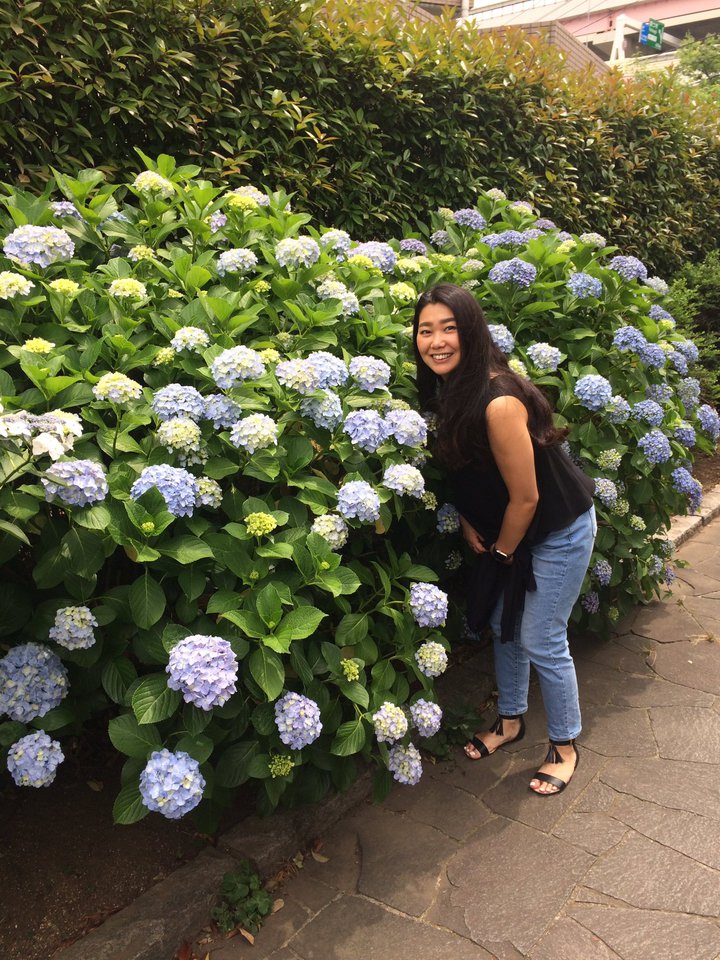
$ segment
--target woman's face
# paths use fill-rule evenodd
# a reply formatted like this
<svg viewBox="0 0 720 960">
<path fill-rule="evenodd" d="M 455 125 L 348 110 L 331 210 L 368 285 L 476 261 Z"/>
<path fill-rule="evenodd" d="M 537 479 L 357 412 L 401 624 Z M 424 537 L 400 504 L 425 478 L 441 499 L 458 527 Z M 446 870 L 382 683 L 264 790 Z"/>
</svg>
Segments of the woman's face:
<svg viewBox="0 0 720 960">
<path fill-rule="evenodd" d="M 416 340 L 417 348 L 423 362 L 437 375 L 444 377 L 457 368 L 461 359 L 461 346 L 456 322 L 452 310 L 443 304 L 428 304 L 420 311 Z"/>
</svg>

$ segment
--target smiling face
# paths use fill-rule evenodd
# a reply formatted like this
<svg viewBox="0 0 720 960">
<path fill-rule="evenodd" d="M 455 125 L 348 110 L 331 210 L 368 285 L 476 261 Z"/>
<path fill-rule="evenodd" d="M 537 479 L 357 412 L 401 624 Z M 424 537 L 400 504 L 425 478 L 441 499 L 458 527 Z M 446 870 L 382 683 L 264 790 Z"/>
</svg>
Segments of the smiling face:
<svg viewBox="0 0 720 960">
<path fill-rule="evenodd" d="M 418 352 L 422 360 L 434 374 L 444 377 L 457 368 L 461 359 L 461 347 L 457 324 L 451 309 L 442 303 L 433 303 L 425 306 L 419 314 L 416 341 Z"/>
</svg>

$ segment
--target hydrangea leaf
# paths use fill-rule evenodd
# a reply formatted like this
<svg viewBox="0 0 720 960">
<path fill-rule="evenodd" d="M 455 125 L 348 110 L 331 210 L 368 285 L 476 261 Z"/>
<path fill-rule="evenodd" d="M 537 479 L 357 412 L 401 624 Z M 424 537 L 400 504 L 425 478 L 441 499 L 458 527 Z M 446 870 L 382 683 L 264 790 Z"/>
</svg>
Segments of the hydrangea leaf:
<svg viewBox="0 0 720 960">
<path fill-rule="evenodd" d="M 133 693 L 131 703 L 136 719 L 140 725 L 152 724 L 169 718 L 174 714 L 182 699 L 181 694 L 167 686 L 167 680 L 165 674 L 152 674 L 142 679 Z"/>
<path fill-rule="evenodd" d="M 264 646 L 257 649 L 250 657 L 248 662 L 251 675 L 271 702 L 276 699 L 282 691 L 285 680 L 285 670 L 278 654 Z"/>
<path fill-rule="evenodd" d="M 337 731 L 330 750 L 331 753 L 338 756 L 349 756 L 357 753 L 361 751 L 365 745 L 367 733 L 362 719 L 358 718 L 341 724 Z"/>
<path fill-rule="evenodd" d="M 189 535 L 183 535 L 162 543 L 160 550 L 161 554 L 169 557 L 184 565 L 194 563 L 199 560 L 213 557 L 212 549 L 204 542 L 200 538 Z"/>
<path fill-rule="evenodd" d="M 113 821 L 118 824 L 128 825 L 139 821 L 148 815 L 149 811 L 142 801 L 137 780 L 133 780 L 122 787 L 113 805 Z"/>
<path fill-rule="evenodd" d="M 164 612 L 166 604 L 166 598 L 161 586 L 147 572 L 131 585 L 128 594 L 128 600 L 133 620 L 141 629 L 147 629 L 159 621 Z"/>
<path fill-rule="evenodd" d="M 274 631 L 276 636 L 283 641 L 293 641 L 307 638 L 315 633 L 320 623 L 327 615 L 316 607 L 308 605 L 296 608 L 284 616 Z"/>
<path fill-rule="evenodd" d="M 113 660 L 108 660 L 103 669 L 101 677 L 102 686 L 110 699 L 117 704 L 122 704 L 129 686 L 137 679 L 137 673 L 131 661 L 124 656 Z"/>
<path fill-rule="evenodd" d="M 150 724 L 140 727 L 133 714 L 127 713 L 112 719 L 109 723 L 108 731 L 110 739 L 116 749 L 130 757 L 145 758 L 154 750 L 158 749 L 161 745 L 161 739 L 156 727 Z"/>
</svg>

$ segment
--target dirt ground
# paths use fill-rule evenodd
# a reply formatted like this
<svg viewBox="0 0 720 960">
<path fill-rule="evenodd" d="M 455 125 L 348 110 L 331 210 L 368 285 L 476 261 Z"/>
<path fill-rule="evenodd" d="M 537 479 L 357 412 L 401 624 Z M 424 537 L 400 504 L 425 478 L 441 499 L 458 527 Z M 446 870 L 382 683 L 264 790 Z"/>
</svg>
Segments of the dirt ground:
<svg viewBox="0 0 720 960">
<path fill-rule="evenodd" d="M 117 756 L 99 755 L 80 758 L 71 755 L 60 767 L 55 783 L 47 790 L 21 790 L 3 777 L 0 797 L 0 956 L 4 960 L 49 960 L 62 945 L 66 945 L 133 900 L 139 894 L 191 858 L 209 841 L 195 832 L 190 821 L 171 822 L 153 814 L 136 825 L 119 827 L 112 824 L 112 804 L 119 785 L 119 762 Z M 707 491 L 720 482 L 720 456 L 698 458 L 693 472 Z"/>
</svg>

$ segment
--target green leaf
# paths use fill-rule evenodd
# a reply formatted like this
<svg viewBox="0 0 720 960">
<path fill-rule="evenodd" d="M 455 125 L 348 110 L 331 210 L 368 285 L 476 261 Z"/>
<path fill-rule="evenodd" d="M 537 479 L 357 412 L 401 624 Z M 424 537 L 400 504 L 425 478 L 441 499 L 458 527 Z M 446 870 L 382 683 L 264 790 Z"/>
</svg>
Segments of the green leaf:
<svg viewBox="0 0 720 960">
<path fill-rule="evenodd" d="M 348 595 L 356 592 L 360 585 L 360 581 L 356 574 L 347 567 L 340 566 L 335 571 L 328 571 L 321 573 L 317 576 L 316 583 L 323 588 L 329 591 L 333 596 Z"/>
<path fill-rule="evenodd" d="M 110 720 L 108 728 L 109 737 L 113 745 L 120 752 L 132 757 L 146 758 L 153 751 L 161 747 L 161 739 L 156 727 L 149 725 L 140 726 L 132 714 L 127 713 Z"/>
<path fill-rule="evenodd" d="M 174 714 L 182 699 L 180 692 L 169 688 L 167 684 L 167 678 L 165 674 L 152 674 L 143 678 L 133 693 L 131 703 L 136 719 L 140 725 L 155 723 L 168 718 Z"/>
<path fill-rule="evenodd" d="M 213 712 L 200 709 L 191 704 L 186 704 L 183 710 L 182 717 L 182 723 L 185 730 L 192 736 L 196 736 L 204 730 L 212 720 L 213 716 Z"/>
<path fill-rule="evenodd" d="M 338 683 L 338 687 L 345 697 L 358 705 L 363 709 L 367 709 L 369 705 L 369 695 L 367 690 L 362 684 L 357 681 L 342 681 Z"/>
<path fill-rule="evenodd" d="M 327 615 L 317 608 L 307 605 L 308 606 L 297 607 L 284 616 L 275 630 L 276 637 L 284 641 L 292 641 L 306 638 L 315 633 L 320 623 Z"/>
<path fill-rule="evenodd" d="M 131 661 L 125 656 L 106 662 L 101 675 L 101 682 L 104 689 L 110 699 L 117 704 L 123 704 L 127 690 L 137 677 L 137 672 Z"/>
<path fill-rule="evenodd" d="M 273 584 L 267 584 L 259 593 L 256 598 L 257 612 L 267 627 L 273 630 L 280 620 L 282 615 L 282 604 L 278 593 Z"/>
<path fill-rule="evenodd" d="M 133 779 L 122 787 L 113 804 L 113 821 L 118 824 L 128 825 L 140 821 L 150 812 L 143 802 L 137 780 Z"/>
<path fill-rule="evenodd" d="M 338 729 L 330 749 L 331 753 L 338 756 L 350 756 L 362 750 L 366 740 L 366 730 L 361 717 L 357 719 L 343 723 Z"/>
<path fill-rule="evenodd" d="M 182 564 L 190 564 L 199 560 L 213 557 L 213 553 L 210 547 L 199 538 L 189 535 L 182 535 L 162 544 L 160 550 L 163 555 L 171 558 Z"/>
<path fill-rule="evenodd" d="M 202 594 L 205 588 L 207 578 L 205 573 L 197 567 L 192 566 L 187 569 L 182 571 L 178 577 L 178 583 L 189 602 L 198 599 Z"/>
<path fill-rule="evenodd" d="M 438 575 L 432 569 L 422 565 L 412 565 L 402 572 L 402 577 L 425 582 L 434 582 L 439 579 Z"/>
<path fill-rule="evenodd" d="M 5 520 L 0 520 L 0 531 L 3 531 L 21 542 L 30 546 L 30 542 L 23 530 L 15 524 Z"/>
<path fill-rule="evenodd" d="M 258 639 L 262 638 L 267 634 L 267 629 L 260 619 L 255 613 L 245 610 L 232 610 L 222 614 L 222 618 L 228 620 L 236 625 L 248 636 Z"/>
<path fill-rule="evenodd" d="M 175 745 L 174 749 L 187 752 L 191 757 L 200 763 L 204 763 L 212 754 L 214 747 L 213 740 L 206 736 L 198 735 L 193 736 L 188 735 L 180 738 Z"/>
<path fill-rule="evenodd" d="M 363 640 L 368 633 L 370 622 L 370 616 L 366 613 L 352 613 L 344 615 L 338 624 L 335 635 L 335 641 L 338 646 L 352 646 Z"/>
<path fill-rule="evenodd" d="M 27 733 L 27 729 L 24 724 L 16 721 L 5 721 L 0 724 L 0 748 L 6 748 L 10 746 Z"/>
<path fill-rule="evenodd" d="M 73 706 L 66 702 L 51 710 L 42 717 L 32 721 L 32 725 L 47 732 L 58 730 L 77 722 L 78 718 L 77 712 Z"/>
<path fill-rule="evenodd" d="M 165 610 L 166 600 L 162 587 L 147 573 L 146 573 L 131 584 L 128 594 L 128 601 L 134 622 L 143 629 L 147 629 L 156 623 L 162 616 Z"/>
<path fill-rule="evenodd" d="M 252 760 L 259 752 L 259 743 L 255 741 L 246 741 L 231 745 L 221 756 L 216 767 L 216 781 L 219 786 L 229 788 L 235 788 L 246 782 L 250 775 L 249 771 Z"/>
<path fill-rule="evenodd" d="M 264 646 L 257 649 L 250 657 L 248 662 L 251 675 L 266 695 L 270 701 L 275 700 L 282 691 L 285 679 L 285 669 L 279 656 L 271 650 Z"/>
</svg>

